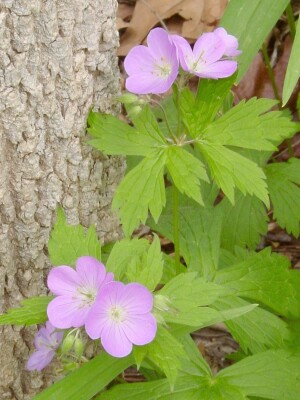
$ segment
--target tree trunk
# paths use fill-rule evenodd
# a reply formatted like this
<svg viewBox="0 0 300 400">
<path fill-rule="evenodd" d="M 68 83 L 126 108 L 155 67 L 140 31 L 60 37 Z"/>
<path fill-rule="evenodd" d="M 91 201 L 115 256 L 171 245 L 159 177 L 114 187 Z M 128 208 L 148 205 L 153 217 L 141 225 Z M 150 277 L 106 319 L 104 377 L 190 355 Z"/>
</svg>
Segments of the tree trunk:
<svg viewBox="0 0 300 400">
<path fill-rule="evenodd" d="M 1 312 L 12 306 L 17 306 L 22 298 L 48 293 L 44 284 L 49 265 L 46 247 L 58 204 L 63 206 L 69 223 L 94 224 L 102 240 L 110 240 L 118 237 L 118 220 L 110 213 L 112 195 L 124 168 L 123 159 L 106 157 L 94 151 L 86 144 L 85 127 L 88 112 L 93 107 L 102 111 L 111 110 L 114 98 L 119 89 L 117 60 L 115 53 L 118 43 L 118 36 L 115 25 L 117 0 L 0 0 L 0 280 Z M 52 371 L 42 374 L 25 372 L 25 363 L 32 348 L 35 329 L 6 327 L 0 333 L 0 400 L 17 399 L 29 399 L 52 381 Z"/>
</svg>

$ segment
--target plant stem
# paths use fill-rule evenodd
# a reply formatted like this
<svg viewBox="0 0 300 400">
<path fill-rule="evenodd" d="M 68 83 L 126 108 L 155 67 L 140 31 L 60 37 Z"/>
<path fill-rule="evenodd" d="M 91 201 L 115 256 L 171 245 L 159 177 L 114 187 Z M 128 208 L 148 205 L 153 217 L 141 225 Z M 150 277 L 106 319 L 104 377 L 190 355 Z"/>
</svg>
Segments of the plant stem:
<svg viewBox="0 0 300 400">
<path fill-rule="evenodd" d="M 173 233 L 174 237 L 175 257 L 175 265 L 176 273 L 177 275 L 180 271 L 180 257 L 179 236 L 179 192 L 175 185 L 173 185 Z"/>
<path fill-rule="evenodd" d="M 290 32 L 293 42 L 296 34 L 296 27 L 294 15 L 293 10 L 291 4 L 292 3 L 289 3 L 286 9 L 286 15 L 287 17 L 290 30 Z"/>
<path fill-rule="evenodd" d="M 262 51 L 264 59 L 268 73 L 270 79 L 274 94 L 275 98 L 279 101 L 281 101 L 276 83 L 274 74 L 267 51 L 267 49 L 265 43 L 262 46 Z"/>
</svg>

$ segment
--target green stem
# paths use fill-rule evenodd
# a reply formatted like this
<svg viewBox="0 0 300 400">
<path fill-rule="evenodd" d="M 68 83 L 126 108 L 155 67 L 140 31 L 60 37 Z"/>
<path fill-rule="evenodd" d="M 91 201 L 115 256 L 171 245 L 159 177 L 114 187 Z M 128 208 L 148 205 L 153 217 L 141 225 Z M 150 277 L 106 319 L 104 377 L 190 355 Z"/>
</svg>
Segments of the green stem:
<svg viewBox="0 0 300 400">
<path fill-rule="evenodd" d="M 293 42 L 296 34 L 296 27 L 294 15 L 293 10 L 291 4 L 292 3 L 289 3 L 286 9 L 286 15 L 287 17 L 290 30 L 290 32 Z"/>
<path fill-rule="evenodd" d="M 180 271 L 180 257 L 179 236 L 179 192 L 175 185 L 173 185 L 173 233 L 174 237 L 175 257 L 175 265 L 176 273 L 177 275 Z"/>
<path fill-rule="evenodd" d="M 279 101 L 281 101 L 276 83 L 273 69 L 272 68 L 265 43 L 262 46 L 262 52 L 267 70 L 271 83 L 273 90 L 275 98 Z"/>
</svg>

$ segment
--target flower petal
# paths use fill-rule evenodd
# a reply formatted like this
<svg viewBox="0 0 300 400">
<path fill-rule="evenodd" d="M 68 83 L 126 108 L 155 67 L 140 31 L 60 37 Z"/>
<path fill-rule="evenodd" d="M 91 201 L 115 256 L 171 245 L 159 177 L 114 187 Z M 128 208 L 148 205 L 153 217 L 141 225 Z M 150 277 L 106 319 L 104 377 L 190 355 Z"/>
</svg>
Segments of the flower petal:
<svg viewBox="0 0 300 400">
<path fill-rule="evenodd" d="M 101 336 L 101 343 L 106 352 L 115 357 L 121 358 L 126 356 L 131 353 L 132 349 L 132 343 L 128 339 L 122 328 L 122 325 L 109 321 L 103 328 Z"/>
<path fill-rule="evenodd" d="M 47 281 L 47 285 L 51 292 L 56 295 L 70 295 L 75 292 L 78 285 L 78 277 L 76 271 L 72 268 L 68 266 L 60 266 L 54 268 L 50 270 Z"/>
<path fill-rule="evenodd" d="M 199 60 L 199 62 L 201 65 L 203 61 L 204 62 L 209 64 L 218 61 L 224 54 L 226 46 L 224 42 L 216 35 L 212 32 L 202 34 L 196 42 L 194 46 L 193 50 L 195 61 Z"/>
<path fill-rule="evenodd" d="M 126 79 L 126 89 L 132 93 L 141 94 L 150 94 L 148 93 L 157 94 L 164 93 L 168 91 L 172 85 L 176 78 L 177 72 L 174 78 L 173 75 L 166 78 L 159 77 L 152 73 L 142 73 L 138 75 L 132 75 Z"/>
<path fill-rule="evenodd" d="M 144 314 L 148 313 L 152 310 L 153 306 L 153 296 L 151 292 L 144 286 L 140 284 L 136 283 L 130 283 L 125 286 L 123 290 L 119 295 L 119 299 L 121 307 L 125 308 L 128 314 L 132 315 L 139 314 Z"/>
<path fill-rule="evenodd" d="M 48 365 L 52 360 L 55 354 L 55 351 L 50 349 L 44 349 L 34 352 L 27 361 L 26 368 L 31 371 L 34 370 L 40 371 Z"/>
<path fill-rule="evenodd" d="M 140 46 L 136 46 L 130 50 L 124 61 L 124 68 L 128 75 L 138 74 L 143 73 L 152 73 L 154 66 L 154 59 L 149 50 L 146 46 L 138 45 Z"/>
<path fill-rule="evenodd" d="M 171 64 L 178 64 L 176 53 L 176 48 L 165 29 L 160 28 L 156 28 L 151 30 L 147 37 L 147 42 L 149 51 L 152 56 L 155 60 L 163 58 L 173 62 Z"/>
<path fill-rule="evenodd" d="M 73 327 L 80 327 L 84 325 L 86 321 L 89 311 L 91 307 L 84 306 L 81 299 L 79 299 L 69 296 L 58 296 L 49 303 L 47 310 L 48 317 L 53 326 L 61 329 L 65 329 Z"/>
<path fill-rule="evenodd" d="M 80 282 L 80 286 L 84 286 L 87 288 L 96 289 L 100 289 L 104 282 L 106 277 L 106 270 L 103 264 L 96 259 L 92 257 L 88 256 L 84 256 L 77 259 L 76 264 L 76 270 L 78 275 L 78 279 Z"/>
<path fill-rule="evenodd" d="M 224 61 L 215 62 L 215 63 L 209 65 L 205 65 L 201 67 L 201 71 L 199 72 L 193 72 L 198 76 L 204 78 L 209 78 L 213 79 L 224 78 L 231 76 L 237 69 L 237 62 L 224 60 Z"/>
<path fill-rule="evenodd" d="M 102 310 L 97 307 L 97 302 L 95 302 L 89 313 L 85 323 L 85 329 L 89 337 L 94 340 L 100 338 L 103 328 L 107 322 L 108 320 L 107 313 L 102 312 Z"/>
<path fill-rule="evenodd" d="M 177 51 L 177 54 L 180 61 L 181 66 L 185 71 L 189 71 L 191 66 L 194 62 L 194 55 L 191 47 L 188 41 L 182 37 L 178 35 L 170 35 L 170 38 L 176 47 Z"/>
<path fill-rule="evenodd" d="M 238 41 L 236 37 L 227 33 L 227 32 L 224 28 L 220 27 L 213 32 L 225 43 L 226 47 L 224 55 L 232 57 L 236 56 L 242 53 L 238 49 Z"/>
<path fill-rule="evenodd" d="M 155 337 L 157 329 L 157 324 L 156 320 L 152 314 L 148 313 L 149 314 L 130 316 L 123 325 L 123 329 L 129 341 L 136 345 L 144 345 L 148 343 L 152 342 Z"/>
</svg>

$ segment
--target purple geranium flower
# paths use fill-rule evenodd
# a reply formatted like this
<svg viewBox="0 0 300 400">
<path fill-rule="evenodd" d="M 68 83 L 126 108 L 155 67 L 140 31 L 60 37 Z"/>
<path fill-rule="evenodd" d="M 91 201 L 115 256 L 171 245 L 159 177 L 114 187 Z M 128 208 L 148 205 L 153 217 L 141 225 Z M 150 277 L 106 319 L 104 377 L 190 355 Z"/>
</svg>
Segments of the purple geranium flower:
<svg viewBox="0 0 300 400">
<path fill-rule="evenodd" d="M 238 49 L 238 41 L 236 37 L 227 33 L 227 32 L 224 28 L 220 27 L 219 26 L 213 33 L 219 37 L 224 43 L 226 47 L 225 50 L 224 55 L 226 56 L 233 57 L 237 56 L 242 53 Z"/>
<path fill-rule="evenodd" d="M 112 282 L 103 287 L 87 319 L 85 327 L 88 335 L 93 339 L 101 338 L 101 342 L 104 349 L 111 355 L 115 357 L 126 357 L 132 350 L 132 345 L 144 345 L 153 341 L 156 334 L 157 324 L 154 316 L 150 313 L 153 307 L 153 295 L 147 288 L 140 284 L 136 283 L 130 283 L 126 285 L 120 282 Z"/>
<path fill-rule="evenodd" d="M 235 61 L 221 59 L 226 53 L 230 46 L 225 43 L 224 38 L 220 38 L 220 36 L 214 32 L 210 32 L 202 34 L 199 38 L 192 49 L 189 43 L 183 38 L 177 35 L 170 35 L 171 39 L 176 46 L 181 65 L 184 70 L 203 78 L 209 78 L 213 79 L 224 78 L 232 75 L 237 70 L 237 62 Z"/>
<path fill-rule="evenodd" d="M 138 94 L 147 94 L 151 93 L 156 94 L 163 93 L 170 89 L 178 74 L 179 63 L 176 52 L 176 48 L 172 42 L 167 32 L 161 28 L 155 28 L 148 34 L 147 41 L 148 47 L 140 45 L 133 48 L 126 57 L 124 63 L 125 70 L 129 76 L 126 81 L 126 87 L 128 91 Z"/>
<path fill-rule="evenodd" d="M 29 370 L 36 370 L 40 371 L 48 365 L 52 360 L 55 354 L 56 349 L 57 349 L 62 341 L 64 334 L 63 332 L 58 332 L 54 326 L 48 321 L 45 326 L 41 327 L 38 332 L 35 336 L 35 344 L 36 350 L 30 357 L 27 363 L 26 368 Z"/>
<path fill-rule="evenodd" d="M 52 269 L 49 274 L 47 283 L 49 288 L 57 297 L 50 302 L 47 309 L 48 318 L 55 327 L 63 329 L 74 327 L 80 327 L 84 325 L 89 312 L 93 304 L 100 289 L 107 283 L 113 281 L 113 273 L 106 273 L 105 267 L 97 259 L 87 256 L 78 258 L 76 262 L 76 270 L 68 266 L 60 266 Z"/>
</svg>

